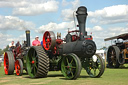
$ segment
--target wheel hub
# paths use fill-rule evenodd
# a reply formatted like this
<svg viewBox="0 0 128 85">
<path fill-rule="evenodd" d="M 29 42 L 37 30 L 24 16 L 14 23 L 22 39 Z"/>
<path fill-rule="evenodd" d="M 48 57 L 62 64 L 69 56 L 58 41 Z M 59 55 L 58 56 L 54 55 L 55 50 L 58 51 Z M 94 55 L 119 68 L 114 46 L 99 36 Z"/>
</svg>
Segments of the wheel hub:
<svg viewBox="0 0 128 85">
<path fill-rule="evenodd" d="M 8 62 L 6 62 L 6 65 L 8 65 Z"/>
<path fill-rule="evenodd" d="M 72 64 L 69 63 L 67 67 L 71 72 L 72 70 Z"/>
<path fill-rule="evenodd" d="M 17 68 L 18 70 L 18 65 Z"/>
<path fill-rule="evenodd" d="M 34 60 L 30 63 L 34 64 L 36 62 Z"/>
<path fill-rule="evenodd" d="M 114 56 L 111 56 L 112 59 L 114 59 Z"/>
</svg>

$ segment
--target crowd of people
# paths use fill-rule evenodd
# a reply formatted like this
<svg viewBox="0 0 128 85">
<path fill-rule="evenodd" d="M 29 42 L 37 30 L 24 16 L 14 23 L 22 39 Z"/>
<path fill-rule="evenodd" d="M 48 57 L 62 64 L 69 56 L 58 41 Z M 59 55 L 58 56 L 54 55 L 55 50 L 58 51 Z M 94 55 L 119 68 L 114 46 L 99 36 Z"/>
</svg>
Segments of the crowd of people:
<svg viewBox="0 0 128 85">
<path fill-rule="evenodd" d="M 37 36 L 36 35 L 35 40 L 32 41 L 32 46 L 38 46 L 43 45 L 43 41 L 40 42 L 39 40 L 39 36 Z M 20 42 L 18 40 L 16 44 L 15 44 L 13 40 L 9 45 L 9 50 L 11 50 L 15 48 L 16 47 L 21 46 Z"/>
</svg>

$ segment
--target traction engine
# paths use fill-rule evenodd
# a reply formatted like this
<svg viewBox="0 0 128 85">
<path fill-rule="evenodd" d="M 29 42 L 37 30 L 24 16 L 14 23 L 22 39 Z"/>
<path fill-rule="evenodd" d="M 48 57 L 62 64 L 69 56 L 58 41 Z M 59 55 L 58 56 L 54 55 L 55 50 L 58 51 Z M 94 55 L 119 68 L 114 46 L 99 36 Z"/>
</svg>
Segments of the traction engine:
<svg viewBox="0 0 128 85">
<path fill-rule="evenodd" d="M 46 31 L 43 36 L 43 46 L 33 46 L 29 49 L 27 59 L 27 69 L 28 73 L 32 78 L 41 77 L 46 77 L 49 70 L 50 71 L 58 71 L 60 70 L 67 79 L 77 79 L 79 76 L 81 72 L 82 67 L 83 68 L 86 70 L 90 77 L 100 77 L 104 72 L 105 67 L 104 62 L 101 56 L 97 54 L 95 54 L 96 50 L 96 45 L 94 41 L 92 40 L 92 36 L 88 35 L 87 36 L 87 32 L 85 28 L 85 24 L 87 15 L 87 8 L 83 6 L 82 6 L 78 8 L 76 12 L 77 15 L 76 15 L 78 22 L 79 30 L 68 31 L 68 33 L 65 38 L 66 39 L 61 39 L 61 34 L 59 33 L 57 33 L 57 40 L 53 31 Z"/>
<path fill-rule="evenodd" d="M 26 41 L 24 41 L 23 45 L 19 45 L 19 46 L 13 48 L 11 52 L 11 50 L 5 52 L 4 55 L 4 70 L 6 75 L 10 75 L 14 73 L 14 69 L 17 76 L 21 76 L 23 72 L 23 69 L 27 71 L 26 64 L 26 59 L 28 51 L 30 47 L 30 31 L 28 30 L 26 30 Z"/>
<path fill-rule="evenodd" d="M 108 64 L 107 67 L 112 68 L 118 68 L 121 66 L 119 65 L 128 64 L 128 40 L 127 42 L 128 38 L 128 33 L 123 33 L 125 34 L 122 34 L 112 37 L 104 39 L 104 41 L 115 40 L 115 43 L 109 46 L 107 52 L 107 60 Z"/>
</svg>

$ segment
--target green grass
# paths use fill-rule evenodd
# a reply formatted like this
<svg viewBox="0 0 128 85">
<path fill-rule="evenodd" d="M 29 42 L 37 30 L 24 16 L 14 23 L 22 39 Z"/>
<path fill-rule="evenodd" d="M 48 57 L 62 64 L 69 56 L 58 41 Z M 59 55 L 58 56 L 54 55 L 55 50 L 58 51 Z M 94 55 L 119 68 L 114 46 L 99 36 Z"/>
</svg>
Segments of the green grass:
<svg viewBox="0 0 128 85">
<path fill-rule="evenodd" d="M 48 77 L 47 78 L 43 78 L 31 79 L 25 72 L 24 70 L 24 74 L 21 76 L 16 76 L 15 74 L 13 75 L 6 75 L 4 74 L 4 70 L 3 66 L 1 67 L 0 68 L 0 85 L 128 85 L 128 67 L 124 68 L 114 69 L 105 69 L 105 71 L 101 78 L 90 78 L 87 74 L 85 70 L 82 70 L 80 77 L 76 80 L 66 80 L 65 77 L 63 77 L 62 73 L 59 71 L 52 71 L 48 73 Z"/>
</svg>

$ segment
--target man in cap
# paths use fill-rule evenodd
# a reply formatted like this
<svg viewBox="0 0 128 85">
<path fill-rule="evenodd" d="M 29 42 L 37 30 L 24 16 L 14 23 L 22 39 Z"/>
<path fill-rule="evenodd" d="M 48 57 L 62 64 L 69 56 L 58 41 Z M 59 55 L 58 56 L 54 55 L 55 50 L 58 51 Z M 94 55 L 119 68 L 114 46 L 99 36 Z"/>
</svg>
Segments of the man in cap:
<svg viewBox="0 0 128 85">
<path fill-rule="evenodd" d="M 39 38 L 40 37 L 36 36 L 34 41 L 32 42 L 32 46 L 40 46 L 40 41 L 38 40 Z"/>
</svg>

